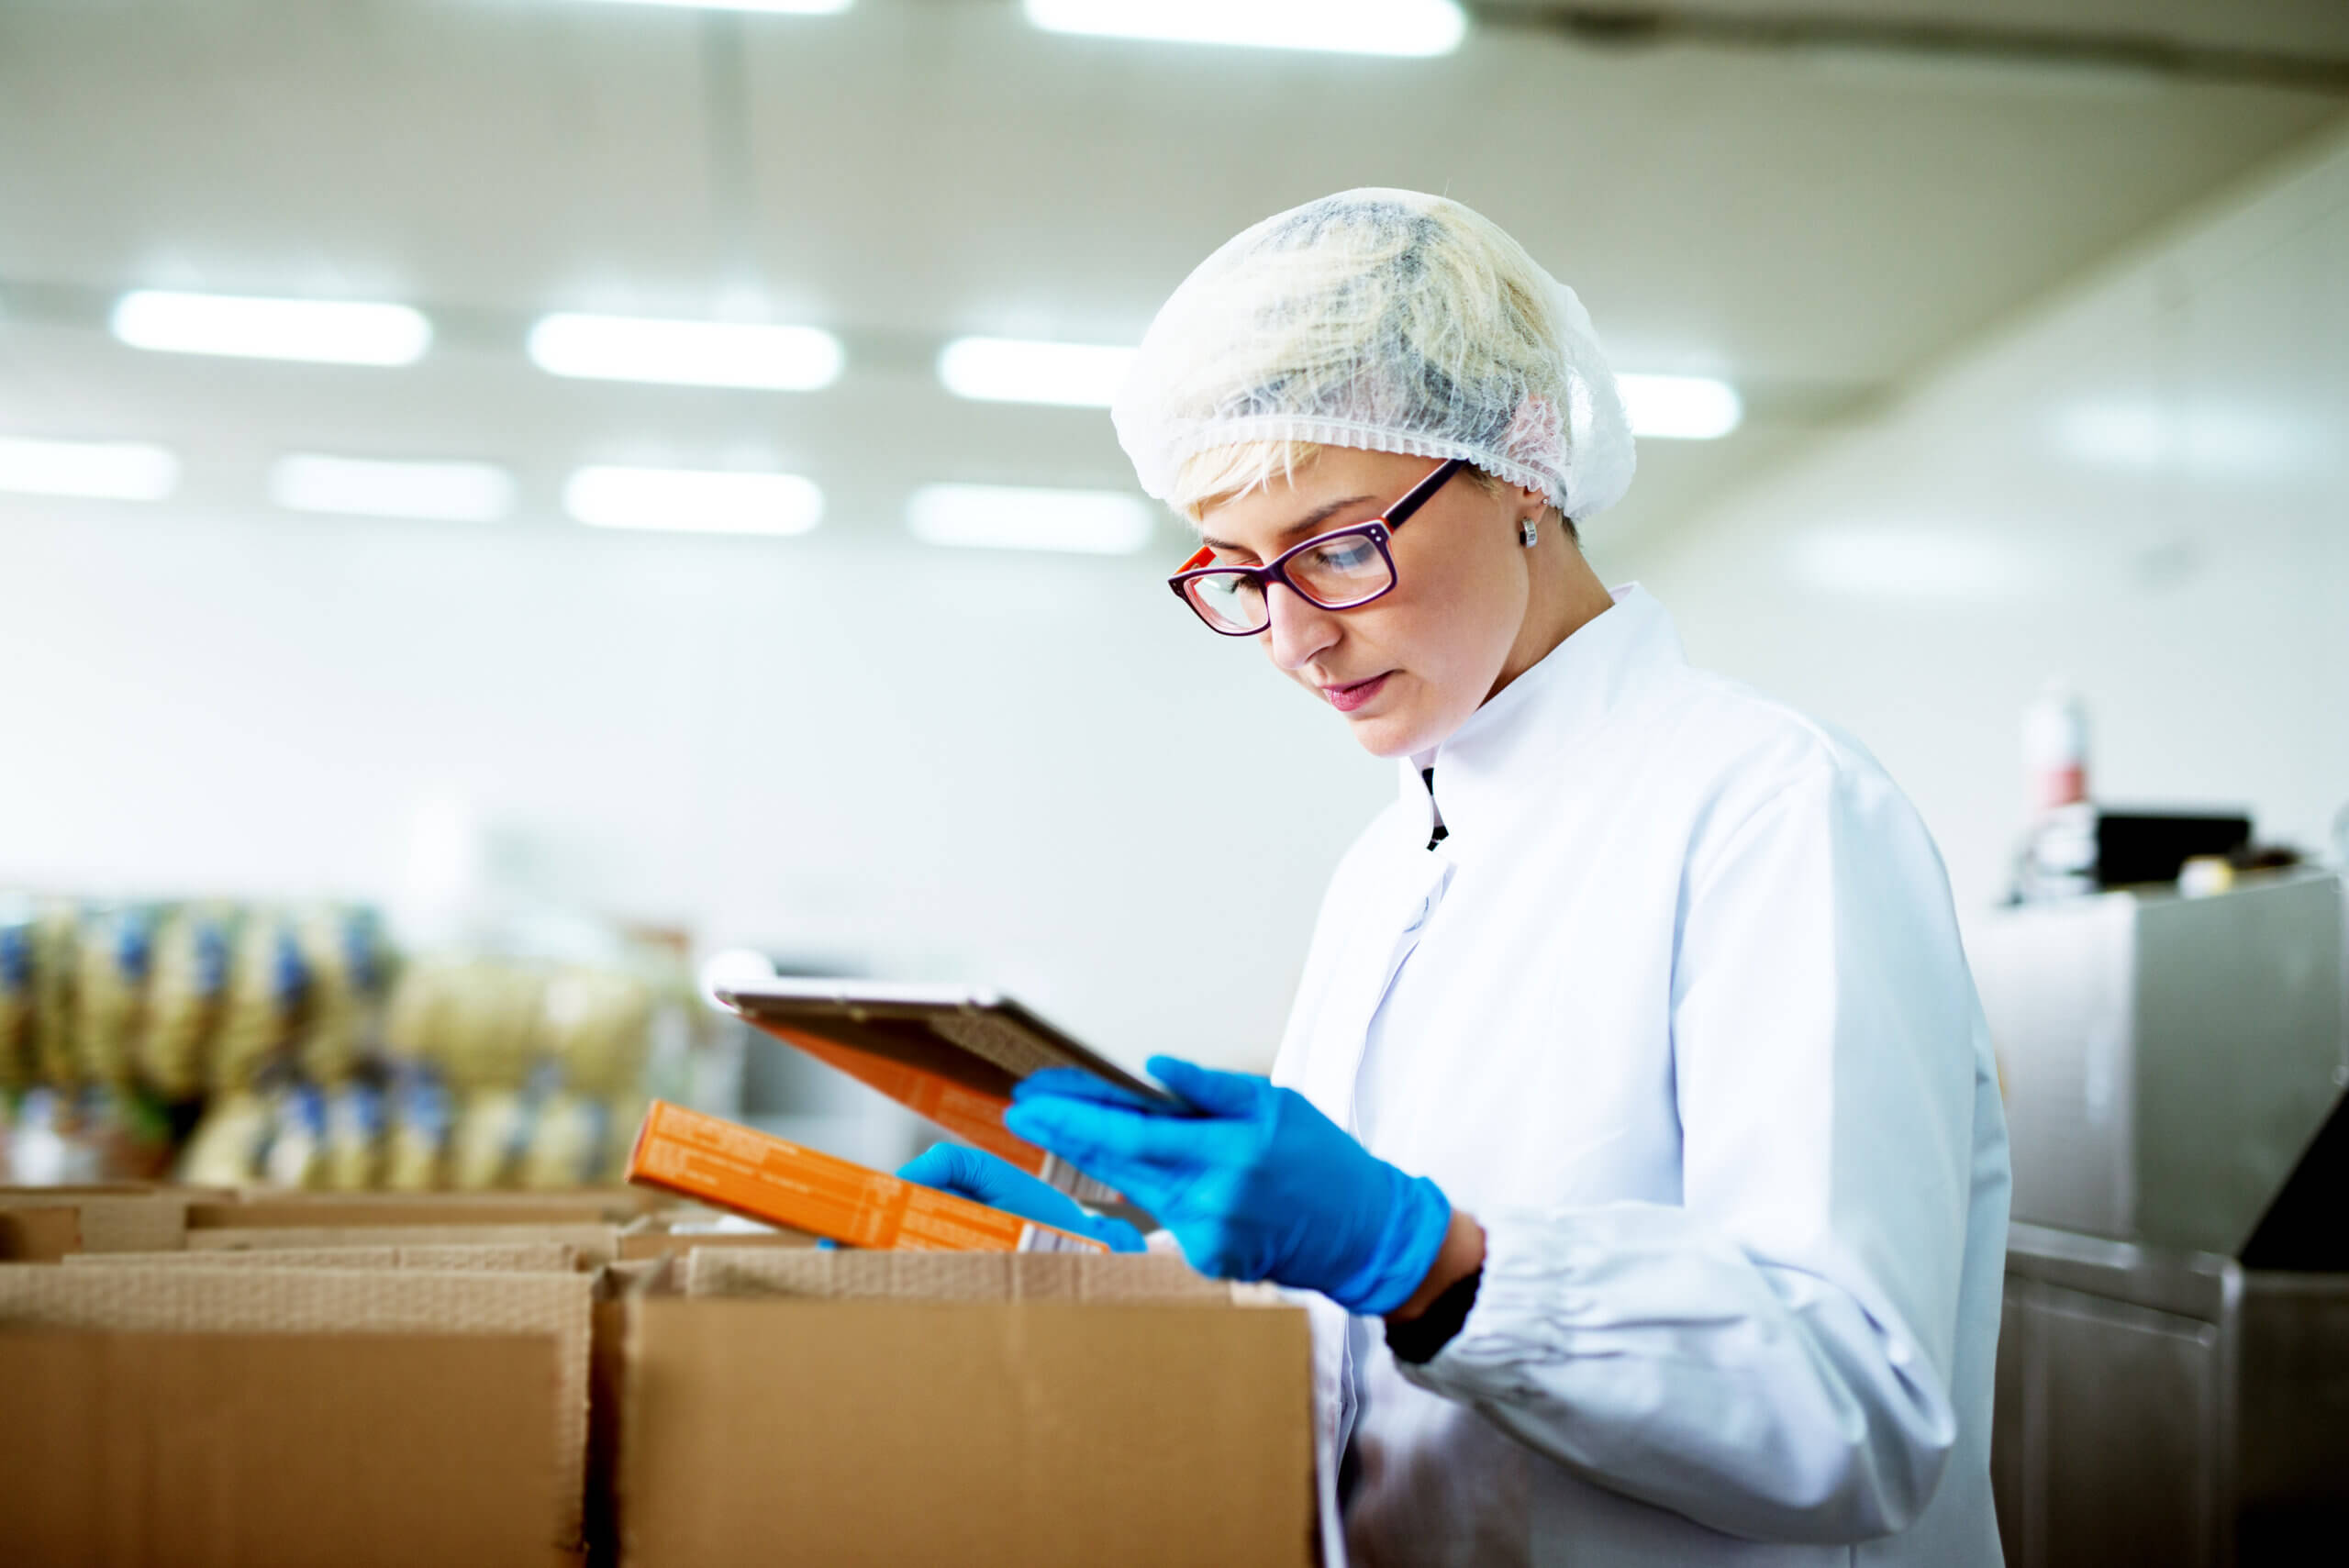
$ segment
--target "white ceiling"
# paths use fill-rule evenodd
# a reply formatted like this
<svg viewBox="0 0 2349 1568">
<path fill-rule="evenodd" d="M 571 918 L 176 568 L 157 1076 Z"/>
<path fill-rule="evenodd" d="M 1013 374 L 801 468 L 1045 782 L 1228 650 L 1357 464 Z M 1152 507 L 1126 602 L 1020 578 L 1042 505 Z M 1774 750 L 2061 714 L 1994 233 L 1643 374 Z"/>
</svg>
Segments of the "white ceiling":
<svg viewBox="0 0 2349 1568">
<path fill-rule="evenodd" d="M 1750 393 L 1747 428 L 1712 446 L 1650 442 L 1618 537 L 1657 527 L 2343 112 L 2349 99 L 2309 90 L 1858 48 L 1597 47 L 1503 17 L 1447 60 L 1401 61 L 1148 45 L 1037 34 L 1009 0 L 866 0 L 839 17 L 750 17 L 547 0 L 0 0 L 0 429 L 172 440 L 190 454 L 189 499 L 238 504 L 278 450 L 492 457 L 516 466 L 544 523 L 561 473 L 578 461 L 781 462 L 824 482 L 840 527 L 893 530 L 904 489 L 928 478 L 1130 484 L 1099 413 L 968 406 L 936 389 L 928 361 L 942 339 L 965 330 L 1130 341 L 1188 266 L 1239 227 L 1312 195 L 1363 183 L 1442 189 L 1489 213 L 1582 294 L 1621 368 L 1725 373 Z M 852 359 L 838 386 L 807 395 L 559 383 L 522 361 L 519 338 L 532 314 L 550 307 L 802 319 L 842 331 Z M 133 284 L 412 300 L 435 313 L 441 344 L 413 370 L 372 371 L 173 359 L 114 346 L 100 329 L 106 300 Z M 2349 55 L 2349 6 L 2299 0 L 2224 5 L 1831 0 L 1810 12 L 2165 34 L 2205 47 Z M 1487 18 L 1535 1 L 1490 0 Z"/>
</svg>

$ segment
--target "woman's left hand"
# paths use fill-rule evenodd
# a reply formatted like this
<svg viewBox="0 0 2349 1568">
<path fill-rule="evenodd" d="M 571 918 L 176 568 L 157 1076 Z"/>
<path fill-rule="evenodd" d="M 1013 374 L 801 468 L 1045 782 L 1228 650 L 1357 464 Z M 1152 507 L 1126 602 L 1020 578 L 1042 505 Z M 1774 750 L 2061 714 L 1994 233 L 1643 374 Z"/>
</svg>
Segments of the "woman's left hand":
<svg viewBox="0 0 2349 1568">
<path fill-rule="evenodd" d="M 1151 1108 L 1114 1086 L 1073 1068 L 1039 1073 L 1019 1084 L 1004 1125 L 1017 1135 L 1054 1153 L 1149 1211 L 1174 1235 L 1193 1266 L 1208 1274 L 1317 1290 L 1359 1315 L 1388 1314 L 1413 1298 L 1436 1260 L 1452 1220 L 1452 1206 L 1433 1182 L 1377 1160 L 1298 1094 L 1255 1076 L 1223 1073 L 1163 1055 L 1148 1062 L 1149 1073 L 1197 1112 L 1190 1117 Z"/>
</svg>

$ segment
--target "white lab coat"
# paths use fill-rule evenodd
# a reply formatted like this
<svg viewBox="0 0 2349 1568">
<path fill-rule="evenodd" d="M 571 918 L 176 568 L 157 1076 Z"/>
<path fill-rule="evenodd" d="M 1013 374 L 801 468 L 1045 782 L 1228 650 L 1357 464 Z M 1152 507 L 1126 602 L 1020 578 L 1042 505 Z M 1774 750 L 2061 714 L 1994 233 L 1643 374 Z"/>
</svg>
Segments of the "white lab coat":
<svg viewBox="0 0 2349 1568">
<path fill-rule="evenodd" d="M 1909 801 L 1855 742 L 1729 682 L 1688 668 L 1664 608 L 1636 585 L 1403 772 L 1402 793 L 1348 852 L 1330 887 L 1275 1073 L 1382 1157 L 1435 1180 L 1487 1233 L 1482 1285 L 1462 1333 L 1423 1368 L 1395 1363 L 1379 1329 L 1313 1296 L 1325 1538 L 1342 1532 L 1357 1568 L 1398 1564 L 1987 1564 L 2000 1561 L 1987 1462 L 2009 1185 L 2006 1138 L 1990 1050 L 1937 852 Z M 1430 760 L 1446 840 L 1431 851 L 1431 806 L 1418 768 Z M 1334 1460 L 1350 1446 L 1353 1484 L 1338 1527 Z"/>
</svg>

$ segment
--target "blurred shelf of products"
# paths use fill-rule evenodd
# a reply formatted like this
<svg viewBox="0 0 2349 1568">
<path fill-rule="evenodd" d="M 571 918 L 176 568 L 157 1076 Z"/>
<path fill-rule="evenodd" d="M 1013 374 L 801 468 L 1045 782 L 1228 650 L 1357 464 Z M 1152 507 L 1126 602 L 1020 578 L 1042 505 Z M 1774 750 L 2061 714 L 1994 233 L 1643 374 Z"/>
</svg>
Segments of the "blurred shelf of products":
<svg viewBox="0 0 2349 1568">
<path fill-rule="evenodd" d="M 682 939 L 617 935 L 608 959 L 576 962 L 475 950 L 396 951 L 373 909 L 360 906 L 116 902 L 0 894 L 0 1173 L 17 1185 L 50 1185 L 167 1177 L 206 1187 L 273 1186 L 317 1191 L 558 1190 L 616 1181 L 647 1095 L 707 1101 L 711 1059 L 723 1056 L 722 1026 L 700 1005 Z"/>
</svg>

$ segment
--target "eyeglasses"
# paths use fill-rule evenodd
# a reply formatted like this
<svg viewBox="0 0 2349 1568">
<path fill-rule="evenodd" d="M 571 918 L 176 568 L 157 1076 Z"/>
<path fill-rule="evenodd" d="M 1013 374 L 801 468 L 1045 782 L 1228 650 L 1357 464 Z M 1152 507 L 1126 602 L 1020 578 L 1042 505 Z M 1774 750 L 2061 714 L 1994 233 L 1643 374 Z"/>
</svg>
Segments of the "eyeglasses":
<svg viewBox="0 0 2349 1568">
<path fill-rule="evenodd" d="M 1389 549 L 1390 536 L 1467 463 L 1457 458 L 1444 461 L 1376 518 L 1307 539 L 1260 567 L 1212 566 L 1213 548 L 1202 548 L 1167 583 L 1211 630 L 1232 637 L 1255 636 L 1270 627 L 1269 585 L 1279 583 L 1319 608 L 1342 611 L 1364 606 L 1393 591 L 1398 579 Z"/>
</svg>

